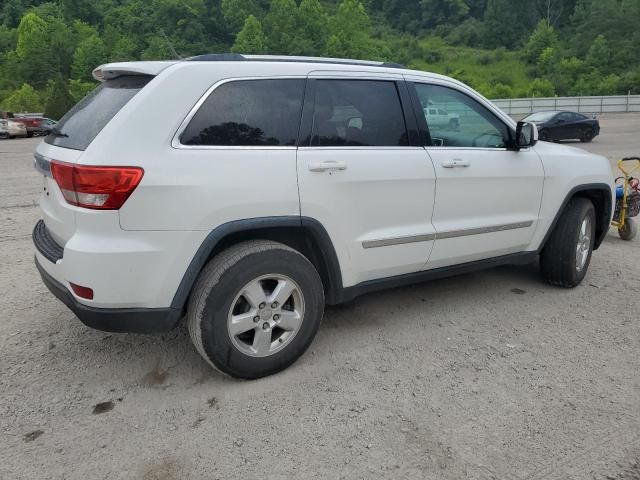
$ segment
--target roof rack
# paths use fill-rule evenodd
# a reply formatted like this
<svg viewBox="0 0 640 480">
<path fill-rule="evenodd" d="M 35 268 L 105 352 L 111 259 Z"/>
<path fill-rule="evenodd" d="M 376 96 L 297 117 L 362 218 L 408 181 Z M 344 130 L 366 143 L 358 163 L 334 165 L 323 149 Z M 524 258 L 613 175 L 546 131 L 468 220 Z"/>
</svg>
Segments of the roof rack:
<svg viewBox="0 0 640 480">
<path fill-rule="evenodd" d="M 223 53 L 219 54 L 206 54 L 188 58 L 186 61 L 250 61 L 273 62 L 315 63 L 320 64 L 356 65 L 389 68 L 406 68 L 405 66 L 397 63 L 389 62 L 382 62 L 359 60 L 332 58 L 316 57 L 294 56 L 255 55 L 245 55 L 234 53 Z"/>
</svg>

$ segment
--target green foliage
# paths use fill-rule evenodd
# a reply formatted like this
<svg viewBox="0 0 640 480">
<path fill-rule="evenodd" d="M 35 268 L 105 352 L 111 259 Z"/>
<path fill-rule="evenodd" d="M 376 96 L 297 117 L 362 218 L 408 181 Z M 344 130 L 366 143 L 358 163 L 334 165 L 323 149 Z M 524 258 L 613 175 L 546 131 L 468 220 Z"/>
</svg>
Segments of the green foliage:
<svg viewBox="0 0 640 480">
<path fill-rule="evenodd" d="M 374 48 L 370 42 L 370 19 L 362 3 L 358 0 L 343 0 L 338 9 L 337 14 L 330 20 L 329 29 L 331 34 L 328 41 L 327 50 L 327 55 L 331 57 L 344 58 L 365 59 L 375 57 Z"/>
<path fill-rule="evenodd" d="M 255 54 L 261 54 L 265 53 L 266 47 L 266 40 L 260 21 L 251 14 L 246 20 L 242 29 L 238 34 L 235 42 L 232 48 L 232 52 L 238 53 Z"/>
<path fill-rule="evenodd" d="M 95 67 L 107 62 L 108 59 L 104 43 L 98 35 L 93 35 L 80 42 L 73 55 L 73 63 L 71 69 L 72 75 L 75 79 L 88 81 L 92 79 L 91 73 Z"/>
<path fill-rule="evenodd" d="M 62 76 L 59 76 L 50 82 L 47 88 L 47 98 L 44 110 L 44 116 L 55 119 L 59 119 L 75 104 L 75 100 L 71 95 L 67 83 Z"/>
<path fill-rule="evenodd" d="M 528 63 L 533 64 L 539 61 L 542 53 L 549 48 L 554 49 L 558 48 L 558 38 L 555 29 L 545 20 L 541 20 L 525 45 L 523 50 L 524 56 Z"/>
<path fill-rule="evenodd" d="M 10 96 L 3 100 L 0 104 L 1 109 L 6 111 L 21 112 L 42 112 L 42 100 L 40 96 L 31 85 L 25 83 L 13 92 Z"/>
<path fill-rule="evenodd" d="M 586 64 L 595 69 L 603 72 L 609 68 L 611 52 L 607 42 L 603 35 L 599 35 L 594 41 L 590 48 L 586 58 Z"/>
<path fill-rule="evenodd" d="M 640 0 L 7 0 L 0 7 L 0 99 L 31 103 L 35 97 L 59 113 L 94 87 L 90 72 L 103 62 L 170 59 L 210 52 L 236 52 L 343 57 L 395 61 L 416 68 L 456 76 L 491 97 L 547 95 L 640 93 Z M 62 102 L 51 97 L 54 86 L 61 95 Z"/>
<path fill-rule="evenodd" d="M 83 98 L 93 90 L 97 86 L 95 82 L 84 82 L 80 80 L 73 79 L 69 81 L 69 92 L 75 103 L 76 103 Z"/>
<path fill-rule="evenodd" d="M 553 84 L 549 80 L 541 78 L 535 78 L 531 84 L 529 89 L 528 96 L 533 97 L 551 97 L 555 95 L 555 89 Z"/>
<path fill-rule="evenodd" d="M 421 0 L 420 3 L 423 10 L 423 19 L 425 27 L 432 28 L 441 24 L 447 24 L 459 22 L 468 14 L 470 9 L 468 4 L 463 0 Z"/>
<path fill-rule="evenodd" d="M 329 17 L 325 9 L 318 0 L 302 0 L 298 8 L 298 23 L 293 44 L 290 48 L 289 53 L 295 55 L 304 55 L 321 56 L 325 54 L 328 37 Z"/>
<path fill-rule="evenodd" d="M 294 0 L 272 0 L 270 8 L 265 18 L 264 23 L 267 40 L 268 52 L 275 54 L 286 54 L 292 43 L 297 23 L 297 6 Z"/>
<path fill-rule="evenodd" d="M 221 9 L 223 17 L 233 30 L 239 30 L 246 25 L 246 21 L 250 15 L 255 17 L 253 18 L 262 18 L 264 13 L 256 0 L 222 0 L 221 5 Z"/>
</svg>

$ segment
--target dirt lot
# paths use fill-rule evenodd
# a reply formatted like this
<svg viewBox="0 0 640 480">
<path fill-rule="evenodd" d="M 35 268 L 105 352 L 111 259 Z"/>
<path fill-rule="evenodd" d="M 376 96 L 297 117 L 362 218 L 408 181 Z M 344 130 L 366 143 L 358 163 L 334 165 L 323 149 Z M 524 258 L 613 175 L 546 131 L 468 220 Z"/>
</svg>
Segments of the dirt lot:
<svg viewBox="0 0 640 480">
<path fill-rule="evenodd" d="M 560 290 L 543 284 L 535 266 L 507 267 L 363 297 L 350 304 L 329 310 L 317 339 L 304 357 L 283 373 L 256 382 L 236 381 L 216 375 L 194 352 L 184 328 L 162 336 L 108 334 L 85 328 L 41 283 L 34 266 L 30 231 L 39 214 L 35 204 L 42 182 L 30 166 L 36 140 L 0 141 L 0 390 L 0 479 L 178 479 L 283 478 L 560 479 L 640 479 L 640 241 L 625 243 L 612 234 L 594 257 L 586 282 L 576 290 Z M 603 116 L 603 133 L 588 149 L 613 157 L 640 152 L 640 116 Z"/>
</svg>

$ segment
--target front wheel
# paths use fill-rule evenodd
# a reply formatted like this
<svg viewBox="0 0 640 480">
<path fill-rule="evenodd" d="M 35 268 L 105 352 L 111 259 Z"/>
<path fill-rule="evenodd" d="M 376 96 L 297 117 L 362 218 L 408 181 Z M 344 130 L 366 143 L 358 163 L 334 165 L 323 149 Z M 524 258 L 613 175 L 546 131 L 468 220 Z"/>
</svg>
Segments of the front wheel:
<svg viewBox="0 0 640 480">
<path fill-rule="evenodd" d="M 542 251 L 540 260 L 542 273 L 548 282 L 554 285 L 569 288 L 575 287 L 581 283 L 585 276 L 589 266 L 593 250 L 595 235 L 595 208 L 590 200 L 583 198 L 573 198 L 568 204 Z"/>
<path fill-rule="evenodd" d="M 199 277 L 189 302 L 187 315 L 189 332 L 196 349 L 205 360 L 221 372 L 239 378 L 254 379 L 277 373 L 295 362 L 306 350 L 311 343 L 319 327 L 324 312 L 324 294 L 322 282 L 316 270 L 306 257 L 285 245 L 270 241 L 257 240 L 241 243 L 226 250 L 209 262 Z"/>
<path fill-rule="evenodd" d="M 632 219 L 626 219 L 624 225 L 624 226 L 618 228 L 618 232 L 621 239 L 627 241 L 631 241 L 637 236 L 638 232 L 638 224 Z"/>
</svg>

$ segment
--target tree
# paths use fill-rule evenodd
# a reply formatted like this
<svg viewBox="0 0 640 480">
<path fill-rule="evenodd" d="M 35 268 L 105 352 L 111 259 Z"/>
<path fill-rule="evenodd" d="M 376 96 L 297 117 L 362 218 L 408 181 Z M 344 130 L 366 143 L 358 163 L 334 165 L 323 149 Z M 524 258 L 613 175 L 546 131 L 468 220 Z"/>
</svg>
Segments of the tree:
<svg viewBox="0 0 640 480">
<path fill-rule="evenodd" d="M 22 19 L 18 28 L 18 35 L 16 49 L 16 53 L 21 63 L 22 77 L 26 82 L 34 86 L 39 87 L 46 85 L 48 79 L 60 71 L 60 66 L 55 54 L 47 48 L 50 43 L 50 30 L 46 21 L 35 13 L 31 12 L 26 14 Z"/>
<path fill-rule="evenodd" d="M 94 35 L 80 42 L 74 53 L 73 62 L 71 69 L 73 78 L 80 80 L 89 81 L 92 79 L 92 73 L 93 69 L 107 61 L 107 56 L 105 47 L 103 42 L 98 35 Z"/>
<path fill-rule="evenodd" d="M 61 75 L 58 75 L 55 80 L 51 81 L 48 87 L 48 91 L 47 100 L 45 106 L 45 116 L 54 119 L 60 119 L 75 103 L 75 102 L 69 91 L 67 83 Z"/>
<path fill-rule="evenodd" d="M 529 92 L 529 96 L 534 97 L 551 97 L 555 95 L 555 89 L 553 85 L 549 80 L 540 78 L 536 78 L 530 85 Z"/>
<path fill-rule="evenodd" d="M 327 54 L 332 57 L 353 58 L 367 59 L 371 54 L 373 49 L 370 44 L 370 20 L 362 3 L 357 0 L 343 0 L 339 7 L 335 16 L 331 19 L 330 26 L 331 35 L 328 41 L 327 50 Z"/>
<path fill-rule="evenodd" d="M 289 51 L 290 54 L 320 56 L 325 54 L 328 37 L 328 31 L 329 19 L 326 10 L 318 0 L 302 0 L 298 9 L 298 22 L 293 43 Z"/>
<path fill-rule="evenodd" d="M 2 109 L 7 111 L 22 112 L 42 112 L 42 100 L 38 94 L 31 85 L 25 83 L 21 87 L 17 89 L 7 98 L 1 102 Z"/>
<path fill-rule="evenodd" d="M 425 27 L 432 28 L 441 24 L 451 24 L 460 22 L 468 15 L 470 8 L 464 0 L 421 0 L 420 4 L 423 10 L 422 16 Z"/>
<path fill-rule="evenodd" d="M 593 68 L 602 72 L 607 71 L 609 66 L 611 53 L 609 48 L 608 43 L 603 35 L 599 35 L 594 41 L 590 48 L 586 58 L 586 63 Z"/>
<path fill-rule="evenodd" d="M 529 0 L 488 0 L 484 16 L 485 32 L 485 44 L 490 47 L 503 46 L 512 49 L 518 46 L 525 35 L 532 30 L 536 20 L 536 16 L 534 8 Z"/>
<path fill-rule="evenodd" d="M 262 54 L 266 52 L 266 39 L 260 22 L 254 15 L 249 15 L 246 20 L 242 29 L 238 34 L 235 42 L 231 50 L 233 53 Z"/>
<path fill-rule="evenodd" d="M 292 46 L 293 39 L 296 33 L 298 12 L 295 0 L 272 0 L 270 8 L 265 18 L 264 23 L 267 40 L 267 45 L 269 52 L 276 54 L 286 54 Z"/>
<path fill-rule="evenodd" d="M 83 98 L 93 90 L 97 87 L 96 82 L 85 82 L 78 80 L 73 79 L 69 81 L 69 92 L 75 103 L 79 102 Z"/>
<path fill-rule="evenodd" d="M 535 64 L 539 59 L 542 52 L 549 48 L 557 48 L 558 44 L 558 38 L 554 28 L 545 20 L 541 20 L 525 45 L 523 52 L 526 60 L 531 64 Z"/>
<path fill-rule="evenodd" d="M 264 13 L 262 9 L 255 0 L 222 0 L 220 9 L 224 18 L 234 32 L 239 30 L 245 25 L 247 17 L 252 16 L 256 18 L 262 18 Z"/>
</svg>

